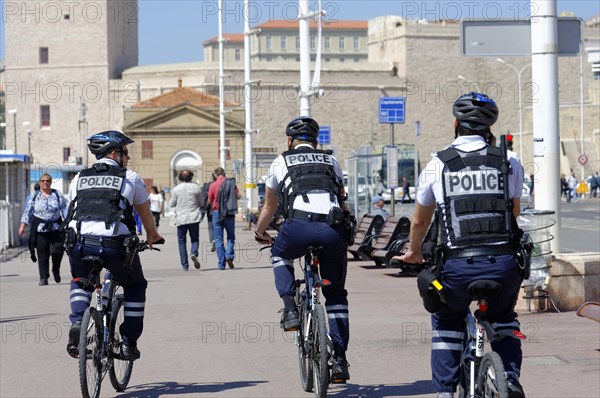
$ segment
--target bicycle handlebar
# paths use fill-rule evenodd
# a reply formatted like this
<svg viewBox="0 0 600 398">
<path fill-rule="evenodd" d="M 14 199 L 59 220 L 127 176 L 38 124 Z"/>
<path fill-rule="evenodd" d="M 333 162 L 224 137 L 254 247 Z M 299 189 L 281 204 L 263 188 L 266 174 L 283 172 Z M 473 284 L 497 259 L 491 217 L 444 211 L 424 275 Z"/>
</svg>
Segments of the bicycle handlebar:
<svg viewBox="0 0 600 398">
<path fill-rule="evenodd" d="M 138 252 L 141 252 L 145 250 L 150 249 L 150 247 L 147 241 L 140 241 L 138 244 Z M 161 238 L 161 239 L 157 241 L 152 243 L 152 245 L 158 245 L 166 243 L 164 238 Z M 150 250 L 161 251 L 160 249 L 154 247 Z"/>
</svg>

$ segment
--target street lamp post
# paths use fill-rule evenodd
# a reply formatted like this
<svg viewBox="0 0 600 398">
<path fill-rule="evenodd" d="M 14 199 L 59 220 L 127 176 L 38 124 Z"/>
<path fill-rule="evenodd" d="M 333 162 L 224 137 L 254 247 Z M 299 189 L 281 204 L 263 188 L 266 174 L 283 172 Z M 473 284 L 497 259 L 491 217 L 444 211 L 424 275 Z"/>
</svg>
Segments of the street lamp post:
<svg viewBox="0 0 600 398">
<path fill-rule="evenodd" d="M 31 143 L 32 133 L 30 128 L 28 127 L 32 124 L 30 122 L 26 121 L 21 124 L 25 127 L 27 127 L 27 131 L 28 147 L 27 155 L 31 157 Z"/>
<path fill-rule="evenodd" d="M 14 139 L 14 145 L 15 149 L 14 150 L 15 154 L 17 154 L 17 127 L 16 123 L 17 109 L 10 109 L 8 112 L 8 113 L 13 115 L 13 119 Z"/>
<path fill-rule="evenodd" d="M 519 155 L 523 158 L 523 125 L 522 102 L 522 91 L 521 80 L 523 71 L 532 64 L 526 64 L 520 69 L 509 63 L 508 63 L 501 58 L 497 58 L 498 62 L 510 67 L 517 73 L 518 82 L 518 94 L 519 116 Z"/>
</svg>

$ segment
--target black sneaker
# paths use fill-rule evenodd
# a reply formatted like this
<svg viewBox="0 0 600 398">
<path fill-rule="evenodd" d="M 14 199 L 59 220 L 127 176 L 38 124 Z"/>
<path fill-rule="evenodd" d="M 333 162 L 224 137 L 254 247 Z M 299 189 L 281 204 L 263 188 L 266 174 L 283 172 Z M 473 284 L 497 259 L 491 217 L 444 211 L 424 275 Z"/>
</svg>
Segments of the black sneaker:
<svg viewBox="0 0 600 398">
<path fill-rule="evenodd" d="M 40 286 L 44 286 L 48 285 L 48 279 L 46 278 L 40 278 L 40 280 L 38 284 Z"/>
<path fill-rule="evenodd" d="M 281 321 L 281 327 L 286 331 L 295 331 L 299 330 L 300 324 L 299 313 L 294 310 L 287 310 L 289 311 L 284 310 Z"/>
<path fill-rule="evenodd" d="M 123 341 L 121 345 L 121 359 L 125 360 L 132 361 L 139 359 L 141 355 L 139 350 L 137 348 L 137 344 L 135 343 L 130 343 Z"/>
<path fill-rule="evenodd" d="M 67 352 L 70 356 L 77 359 L 79 355 L 78 351 L 78 347 L 80 339 L 81 321 L 78 321 L 72 325 L 69 331 L 69 338 L 67 346 Z"/>
<path fill-rule="evenodd" d="M 331 379 L 332 383 L 344 383 L 351 378 L 350 377 L 348 369 L 349 365 L 346 359 L 342 357 L 334 357 L 333 360 Z"/>
<path fill-rule="evenodd" d="M 513 380 L 509 380 L 507 381 L 508 393 L 508 397 L 511 398 L 525 398 L 525 395 L 522 387 L 519 382 L 517 382 Z"/>
<path fill-rule="evenodd" d="M 200 269 L 201 267 L 201 265 L 197 258 L 197 256 L 193 255 L 191 255 L 191 260 L 193 261 L 195 269 Z"/>
<path fill-rule="evenodd" d="M 56 283 L 59 284 L 61 281 L 61 277 L 59 272 L 53 272 L 53 276 Z"/>
</svg>

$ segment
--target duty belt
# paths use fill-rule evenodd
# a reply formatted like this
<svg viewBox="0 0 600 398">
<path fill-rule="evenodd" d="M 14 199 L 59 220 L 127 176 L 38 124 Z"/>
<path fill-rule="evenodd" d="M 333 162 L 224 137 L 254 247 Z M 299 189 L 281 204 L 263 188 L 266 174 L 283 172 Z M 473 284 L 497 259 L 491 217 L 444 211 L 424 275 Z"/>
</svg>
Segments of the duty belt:
<svg viewBox="0 0 600 398">
<path fill-rule="evenodd" d="M 500 245 L 497 247 L 490 246 L 482 247 L 467 248 L 457 249 L 453 249 L 444 251 L 445 258 L 448 259 L 471 258 L 472 257 L 483 256 L 488 257 L 492 256 L 511 255 L 515 254 L 513 247 L 509 245 Z"/>
<path fill-rule="evenodd" d="M 79 238 L 79 243 L 83 245 L 111 248 L 123 249 L 124 247 L 123 242 L 125 237 L 110 237 L 96 236 L 86 235 Z"/>
<path fill-rule="evenodd" d="M 316 213 L 312 213 L 299 210 L 294 210 L 293 213 L 292 219 L 305 220 L 315 222 L 329 222 L 329 216 L 328 214 Z"/>
</svg>

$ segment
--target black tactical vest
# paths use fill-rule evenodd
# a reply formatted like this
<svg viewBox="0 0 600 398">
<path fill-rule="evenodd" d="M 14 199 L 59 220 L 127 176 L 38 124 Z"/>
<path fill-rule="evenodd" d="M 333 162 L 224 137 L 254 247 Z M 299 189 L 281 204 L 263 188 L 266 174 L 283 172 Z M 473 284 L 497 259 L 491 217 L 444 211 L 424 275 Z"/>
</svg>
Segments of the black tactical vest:
<svg viewBox="0 0 600 398">
<path fill-rule="evenodd" d="M 92 167 L 82 170 L 77 181 L 76 196 L 70 204 L 66 224 L 72 219 L 77 221 L 77 229 L 79 233 L 81 221 L 103 221 L 107 229 L 115 222 L 124 222 L 130 231 L 135 231 L 135 222 L 133 217 L 131 204 L 121 193 L 127 170 L 118 166 L 114 166 L 104 163 L 96 163 Z M 125 210 L 120 205 L 122 200 L 125 204 Z"/>
<path fill-rule="evenodd" d="M 444 197 L 442 204 L 438 205 L 439 236 L 444 247 L 449 248 L 461 248 L 493 243 L 510 242 L 509 232 L 506 227 L 507 210 L 512 211 L 512 200 L 504 200 L 504 176 L 501 171 L 502 163 L 502 157 L 499 148 L 488 146 L 477 151 L 471 152 L 464 152 L 453 148 L 449 148 L 437 153 L 438 158 L 445 164 L 442 173 L 442 181 Z"/>
<path fill-rule="evenodd" d="M 286 219 L 292 215 L 293 209 L 293 204 L 296 197 L 301 196 L 305 203 L 309 203 L 308 192 L 315 190 L 325 191 L 329 193 L 332 202 L 337 197 L 339 203 L 341 203 L 340 193 L 341 183 L 334 169 L 334 158 L 331 151 L 326 151 L 302 147 L 284 152 L 282 155 L 288 170 L 287 173 L 279 184 L 277 189 L 280 208 Z"/>
</svg>

